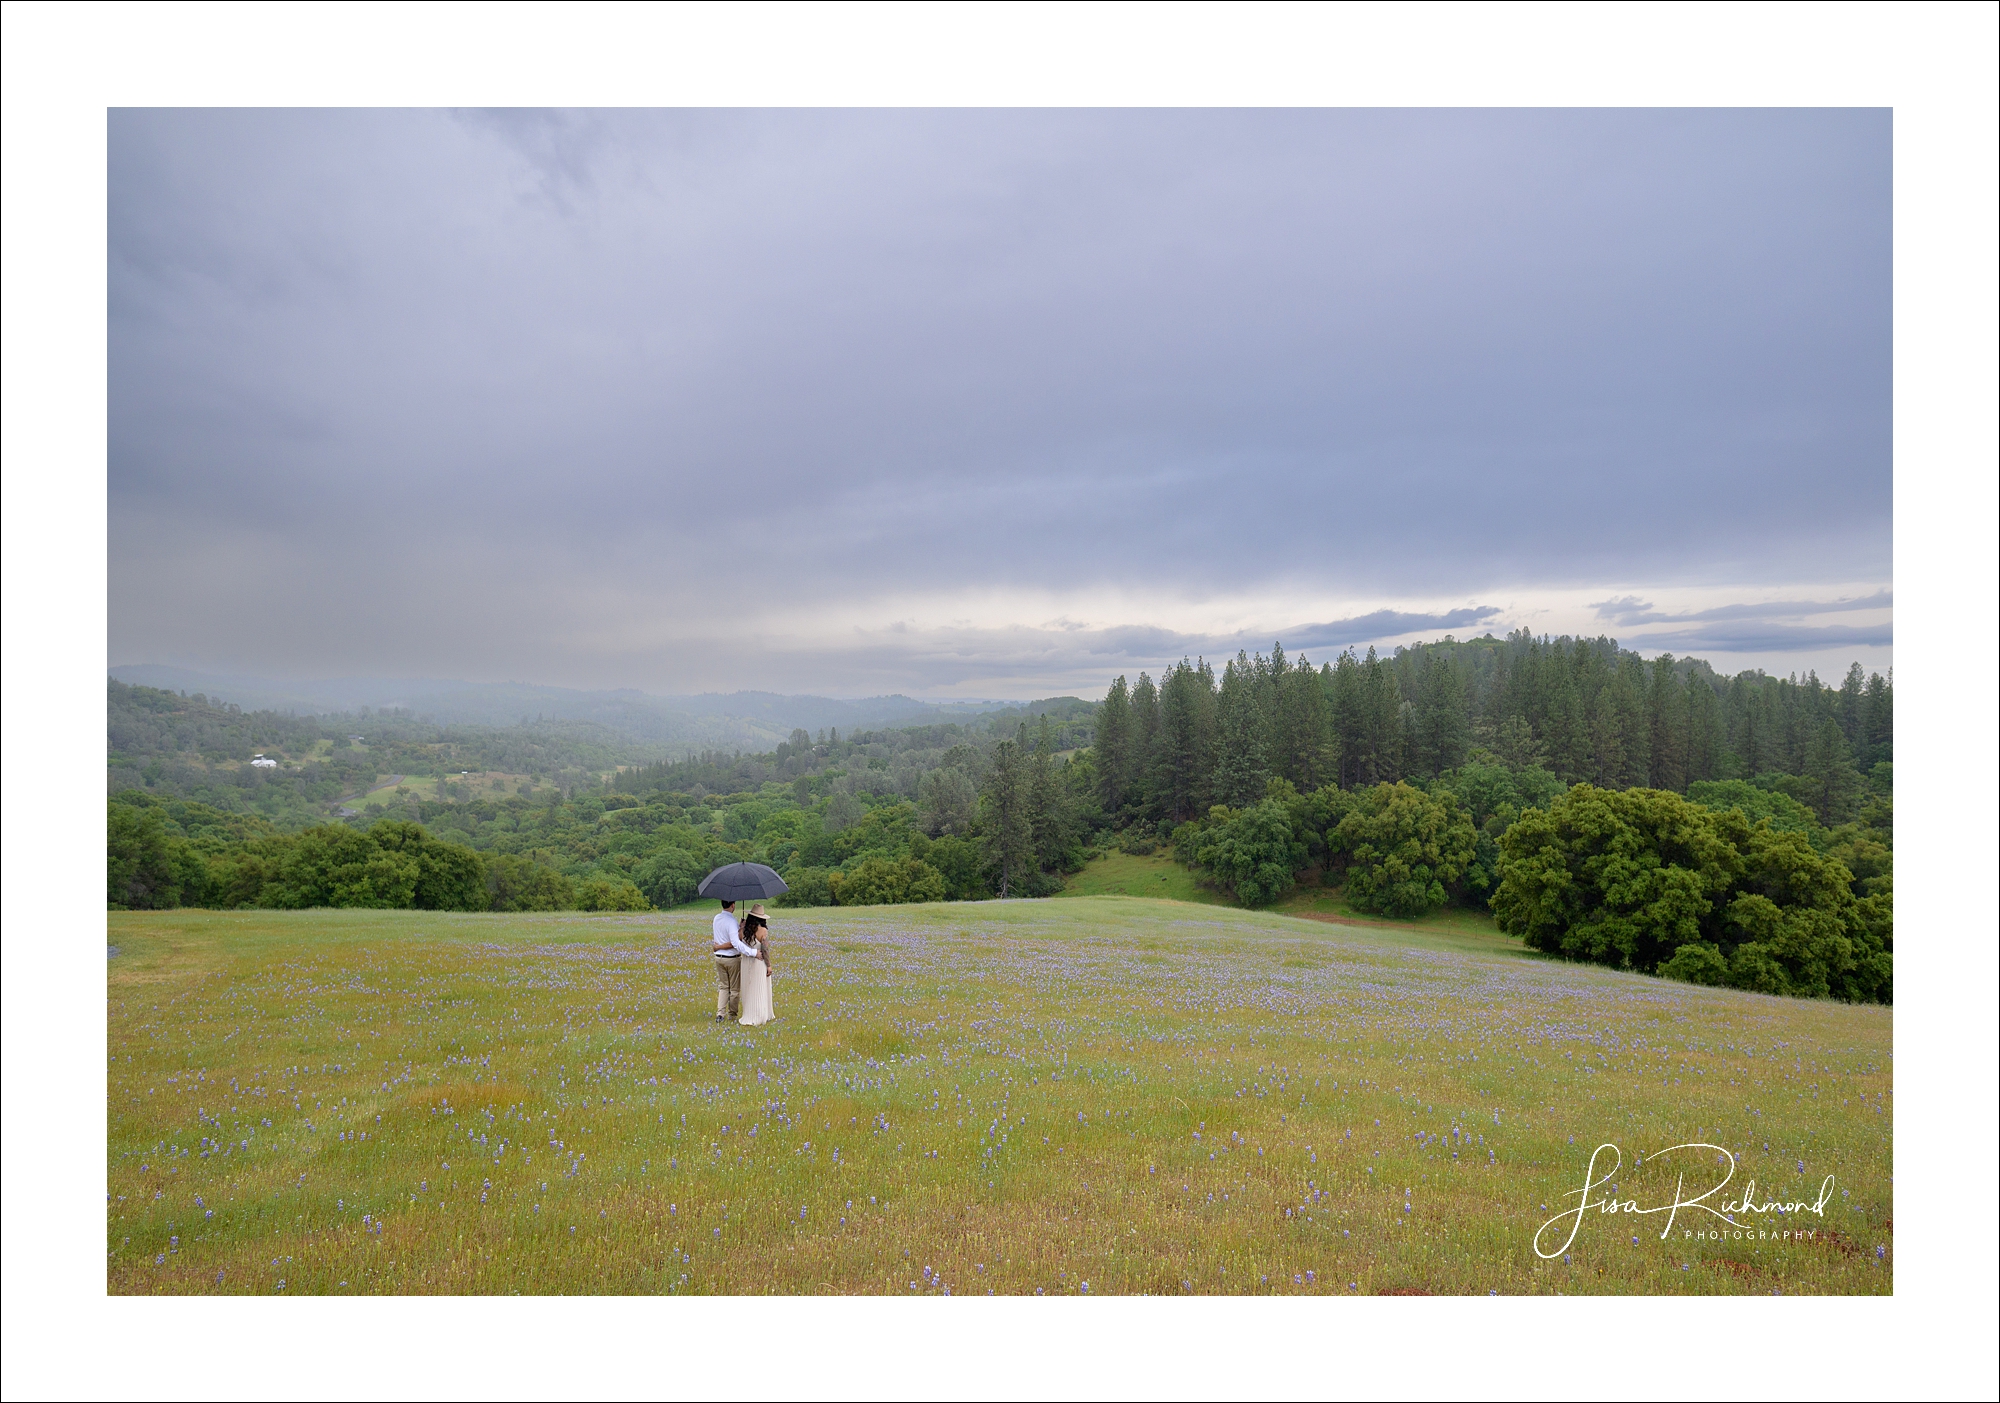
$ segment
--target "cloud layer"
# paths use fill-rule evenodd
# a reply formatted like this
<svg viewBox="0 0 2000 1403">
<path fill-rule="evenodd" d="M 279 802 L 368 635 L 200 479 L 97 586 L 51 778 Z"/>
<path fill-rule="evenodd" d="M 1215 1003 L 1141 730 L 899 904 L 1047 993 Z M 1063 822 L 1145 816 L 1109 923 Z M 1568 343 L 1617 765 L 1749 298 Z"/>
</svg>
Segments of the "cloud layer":
<svg viewBox="0 0 2000 1403">
<path fill-rule="evenodd" d="M 1811 625 L 1753 600 L 1889 579 L 1889 123 L 1885 112 L 1029 112 L 533 113 L 113 112 L 110 125 L 111 655 L 300 675 L 383 673 L 599 686 L 983 694 L 1273 639 L 1320 652 L 1413 634 L 1533 622 L 1538 596 L 1595 589 L 1605 626 L 1751 653 L 1888 640 L 1888 625 Z M 1690 613 L 1676 598 L 1721 587 L 1739 601 Z"/>
</svg>

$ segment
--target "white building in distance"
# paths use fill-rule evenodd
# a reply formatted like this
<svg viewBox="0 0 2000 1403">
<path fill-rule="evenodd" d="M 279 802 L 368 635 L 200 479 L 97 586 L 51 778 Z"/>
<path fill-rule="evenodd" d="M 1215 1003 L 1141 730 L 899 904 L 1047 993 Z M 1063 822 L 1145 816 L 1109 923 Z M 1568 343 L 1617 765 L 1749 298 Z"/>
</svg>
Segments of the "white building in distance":
<svg viewBox="0 0 2000 1403">
<path fill-rule="evenodd" d="M 250 763 L 252 767 L 263 768 L 274 768 L 278 767 L 278 762 L 260 753 L 254 757 Z"/>
</svg>

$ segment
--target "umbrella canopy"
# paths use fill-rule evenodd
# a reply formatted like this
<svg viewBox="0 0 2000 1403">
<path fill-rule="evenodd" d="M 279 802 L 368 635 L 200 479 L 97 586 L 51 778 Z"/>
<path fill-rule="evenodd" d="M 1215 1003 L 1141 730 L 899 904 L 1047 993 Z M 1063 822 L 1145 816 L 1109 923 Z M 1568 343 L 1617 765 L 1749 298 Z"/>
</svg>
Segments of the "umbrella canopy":
<svg viewBox="0 0 2000 1403">
<path fill-rule="evenodd" d="M 698 888 L 697 896 L 724 901 L 737 901 L 772 898 L 789 890 L 786 883 L 773 869 L 762 864 L 739 862 L 715 869 L 703 879 Z"/>
</svg>

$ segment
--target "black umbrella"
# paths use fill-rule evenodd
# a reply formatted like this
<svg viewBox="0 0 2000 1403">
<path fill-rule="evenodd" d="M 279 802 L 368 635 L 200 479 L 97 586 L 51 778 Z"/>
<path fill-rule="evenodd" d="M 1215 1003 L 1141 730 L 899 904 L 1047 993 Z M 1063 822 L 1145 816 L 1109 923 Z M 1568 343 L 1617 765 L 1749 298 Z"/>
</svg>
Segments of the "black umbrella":
<svg viewBox="0 0 2000 1403">
<path fill-rule="evenodd" d="M 772 898 L 789 890 L 786 883 L 773 869 L 762 864 L 739 862 L 713 870 L 698 886 L 697 896 L 724 901 L 737 901 Z"/>
</svg>

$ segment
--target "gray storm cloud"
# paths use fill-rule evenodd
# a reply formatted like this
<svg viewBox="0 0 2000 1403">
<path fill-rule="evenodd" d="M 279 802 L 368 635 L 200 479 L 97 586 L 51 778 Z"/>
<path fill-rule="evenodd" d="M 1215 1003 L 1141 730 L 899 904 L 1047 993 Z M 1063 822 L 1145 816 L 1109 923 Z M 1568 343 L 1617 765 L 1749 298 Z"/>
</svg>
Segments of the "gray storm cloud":
<svg viewBox="0 0 2000 1403">
<path fill-rule="evenodd" d="M 204 664 L 303 676 L 366 672 L 694 691 L 732 685 L 856 694 L 1078 679 L 1271 638 L 1323 652 L 1414 632 L 1506 626 L 1503 598 L 1596 587 L 1606 626 L 1680 625 L 1673 635 L 1808 649 L 1849 640 L 1773 605 L 1889 574 L 1889 121 L 1886 112 L 115 112 L 109 122 L 111 659 Z M 1674 607 L 1675 585 L 1740 589 L 1747 613 Z M 1263 601 L 1227 627 L 1200 621 L 1232 598 Z"/>
</svg>

